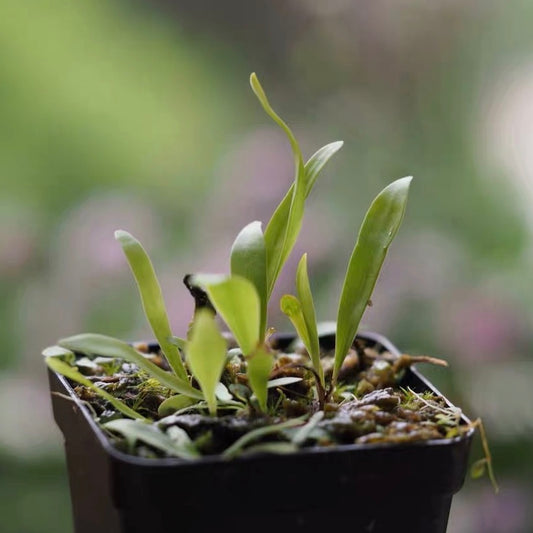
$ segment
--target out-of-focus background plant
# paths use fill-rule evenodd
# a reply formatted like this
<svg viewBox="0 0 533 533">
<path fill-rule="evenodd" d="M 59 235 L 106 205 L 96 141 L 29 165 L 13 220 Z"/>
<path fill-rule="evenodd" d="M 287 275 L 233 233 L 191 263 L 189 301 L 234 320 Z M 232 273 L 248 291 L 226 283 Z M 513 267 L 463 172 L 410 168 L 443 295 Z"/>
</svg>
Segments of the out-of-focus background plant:
<svg viewBox="0 0 533 533">
<path fill-rule="evenodd" d="M 532 2 L 379 0 L 174 1 L 95 0 L 79 3 L 4 0 L 0 8 L 0 333 L 0 516 L 6 533 L 66 533 L 72 530 L 66 474 L 59 433 L 52 421 L 41 348 L 75 332 L 92 330 L 133 340 L 149 336 L 123 254 L 112 236 L 116 227 L 130 230 L 146 244 L 162 281 L 176 334 L 185 329 L 193 308 L 181 279 L 188 271 L 227 271 L 229 247 L 239 229 L 254 218 L 265 221 L 291 180 L 291 155 L 283 137 L 264 117 L 248 86 L 248 74 L 255 70 L 307 151 L 334 138 L 344 139 L 346 145 L 316 186 L 306 217 L 302 238 L 279 285 L 278 296 L 292 284 L 296 258 L 307 250 L 320 318 L 332 319 L 351 244 L 370 199 L 390 180 L 409 174 L 415 175 L 406 222 L 391 250 L 364 324 L 385 334 L 406 352 L 431 354 L 449 359 L 451 370 L 423 369 L 445 394 L 485 421 L 502 490 L 495 498 L 487 481 L 469 481 L 454 501 L 449 530 L 456 533 L 527 532 L 532 530 L 533 420 L 533 281 L 533 45 Z M 271 312 L 278 329 L 289 327 L 274 305 Z"/>
</svg>

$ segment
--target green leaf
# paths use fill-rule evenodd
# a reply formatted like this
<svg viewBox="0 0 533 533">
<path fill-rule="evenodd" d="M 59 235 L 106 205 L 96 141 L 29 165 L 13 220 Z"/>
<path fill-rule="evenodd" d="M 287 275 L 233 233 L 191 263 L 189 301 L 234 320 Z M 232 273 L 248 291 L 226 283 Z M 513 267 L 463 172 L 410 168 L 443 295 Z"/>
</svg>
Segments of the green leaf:
<svg viewBox="0 0 533 533">
<path fill-rule="evenodd" d="M 56 356 L 47 356 L 45 360 L 49 368 L 71 380 L 76 382 L 92 390 L 110 403 L 120 412 L 129 417 L 143 420 L 147 419 L 129 407 L 124 403 L 96 385 L 67 363 Z"/>
<path fill-rule="evenodd" d="M 251 431 L 242 436 L 223 452 L 222 456 L 227 459 L 233 458 L 237 455 L 249 444 L 267 435 L 281 432 L 285 429 L 295 427 L 300 425 L 303 423 L 304 417 L 290 419 L 284 422 L 258 428 Z"/>
<path fill-rule="evenodd" d="M 270 297 L 273 287 L 281 269 L 293 246 L 302 224 L 305 196 L 305 172 L 303 160 L 300 148 L 292 132 L 284 121 L 273 110 L 254 72 L 250 77 L 250 83 L 253 90 L 265 111 L 284 132 L 290 142 L 295 164 L 295 171 L 294 186 L 289 208 L 285 218 L 280 218 L 275 212 L 265 231 L 265 239 L 267 258 L 267 281 L 268 297 Z"/>
<path fill-rule="evenodd" d="M 303 169 L 303 159 L 297 142 L 292 132 L 287 125 L 272 108 L 262 87 L 255 73 L 252 73 L 250 77 L 250 84 L 255 94 L 265 111 L 272 119 L 285 133 L 291 145 L 295 161 L 296 169 L 301 165 Z"/>
<path fill-rule="evenodd" d="M 179 440 L 171 437 L 160 430 L 154 425 L 138 421 L 123 419 L 118 419 L 103 424 L 103 427 L 107 430 L 119 433 L 126 439 L 131 447 L 138 441 L 140 441 L 154 447 L 172 456 L 176 456 L 185 459 L 195 459 L 200 455 L 190 440 L 180 442 Z"/>
<path fill-rule="evenodd" d="M 260 300 L 254 285 L 248 279 L 238 276 L 230 276 L 195 275 L 192 280 L 194 284 L 202 287 L 207 293 L 212 304 L 231 330 L 243 353 L 246 356 L 252 353 L 258 345 L 260 337 Z"/>
<path fill-rule="evenodd" d="M 288 230 L 287 223 L 290 219 L 291 207 L 293 201 L 295 186 L 294 182 L 285 196 L 275 211 L 269 223 L 265 232 L 265 241 L 267 241 L 267 265 L 270 268 L 268 276 L 268 296 L 270 296 L 278 274 L 293 248 L 296 241 L 301 223 L 290 231 Z M 343 141 L 337 141 L 329 144 L 321 148 L 309 159 L 304 168 L 304 185 L 305 195 L 304 200 L 308 197 L 313 187 L 320 172 L 327 162 L 343 145 Z M 281 259 L 279 269 L 276 274 L 274 271 L 274 258 L 278 252 L 281 254 Z M 284 247 L 284 251 L 279 252 L 279 250 Z"/>
<path fill-rule="evenodd" d="M 304 317 L 301 303 L 296 296 L 286 294 L 280 300 L 280 309 L 290 320 L 307 349 L 309 350 L 310 341 L 308 336 L 308 332 Z"/>
<path fill-rule="evenodd" d="M 117 230 L 114 237 L 120 242 L 138 287 L 146 317 L 160 346 L 172 369 L 183 380 L 187 380 L 187 374 L 178 350 L 170 340 L 172 336 L 161 288 L 156 276 L 151 260 L 139 241 L 130 234 L 122 230 Z"/>
<path fill-rule="evenodd" d="M 320 360 L 320 350 L 315 309 L 308 276 L 307 263 L 307 254 L 304 254 L 298 264 L 296 276 L 296 285 L 298 298 L 301 304 L 301 307 L 307 331 L 308 343 L 306 346 L 312 361 L 313 366 L 320 378 L 320 381 L 323 387 L 325 386 L 323 370 Z"/>
<path fill-rule="evenodd" d="M 170 415 L 177 411 L 191 406 L 197 403 L 199 401 L 182 394 L 178 394 L 170 397 L 165 400 L 159 405 L 158 409 L 158 413 L 160 417 L 165 417 Z"/>
<path fill-rule="evenodd" d="M 247 357 L 247 375 L 250 386 L 258 401 L 261 410 L 265 412 L 267 407 L 268 387 L 268 383 L 273 363 L 273 354 L 267 350 L 263 346 L 259 346 L 251 356 Z"/>
<path fill-rule="evenodd" d="M 305 175 L 306 197 L 309 195 L 315 183 L 318 176 L 328 161 L 343 145 L 343 141 L 335 141 L 324 146 L 314 153 L 305 164 Z"/>
<path fill-rule="evenodd" d="M 87 355 L 98 355 L 107 357 L 120 358 L 135 364 L 140 368 L 148 373 L 163 385 L 178 393 L 184 394 L 192 398 L 203 399 L 203 394 L 198 390 L 192 387 L 189 382 L 181 379 L 173 374 L 162 369 L 149 360 L 128 344 L 122 341 L 107 336 L 96 334 L 81 334 L 60 340 L 58 344 L 64 348 Z"/>
<path fill-rule="evenodd" d="M 231 272 L 232 276 L 240 276 L 249 280 L 255 287 L 259 297 L 261 318 L 260 321 L 260 334 L 262 339 L 266 331 L 267 309 L 268 298 L 267 291 L 266 256 L 265 242 L 261 226 L 261 222 L 255 221 L 243 228 L 234 241 L 231 252 Z"/>
<path fill-rule="evenodd" d="M 74 365 L 76 361 L 76 356 L 72 351 L 65 349 L 57 345 L 56 345 L 45 348 L 42 352 L 43 357 L 58 357 L 62 360 L 70 364 L 70 365 Z"/>
<path fill-rule="evenodd" d="M 372 293 L 388 249 L 400 226 L 405 212 L 411 177 L 405 177 L 390 184 L 375 198 L 366 215 L 360 230 L 358 239 L 349 262 L 338 309 L 334 368 L 332 381 L 335 385 L 339 370 L 355 338 L 361 319 Z"/>
<path fill-rule="evenodd" d="M 210 414 L 216 417 L 217 407 L 216 389 L 226 362 L 226 353 L 227 345 L 226 341 L 219 332 L 213 313 L 206 309 L 200 309 L 195 314 L 190 341 L 188 342 L 186 355 L 189 366 L 193 374 L 199 383 L 209 407 Z"/>
</svg>

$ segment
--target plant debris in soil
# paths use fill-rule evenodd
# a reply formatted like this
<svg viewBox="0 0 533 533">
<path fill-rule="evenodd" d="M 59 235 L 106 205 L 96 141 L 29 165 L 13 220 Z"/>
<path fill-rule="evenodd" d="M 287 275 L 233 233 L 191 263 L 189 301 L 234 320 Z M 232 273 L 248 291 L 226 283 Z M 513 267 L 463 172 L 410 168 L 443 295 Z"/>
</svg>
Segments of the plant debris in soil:
<svg viewBox="0 0 533 533">
<path fill-rule="evenodd" d="M 180 454 L 171 447 L 161 444 L 156 436 L 186 443 L 188 450 L 194 450 L 193 456 L 224 454 L 233 456 L 242 453 L 295 451 L 302 448 L 374 443 L 403 443 L 457 437 L 471 427 L 461 424 L 461 411 L 430 391 L 420 393 L 400 386 L 407 366 L 421 361 L 443 364 L 440 360 L 405 355 L 397 356 L 385 351 L 379 351 L 369 342 L 358 338 L 339 372 L 339 384 L 333 396 L 320 409 L 313 372 L 308 366 L 308 356 L 304 348 L 297 346 L 293 350 L 275 351 L 275 362 L 271 376 L 267 413 L 260 413 L 246 379 L 246 362 L 238 350 L 231 350 L 222 377 L 222 399 L 216 418 L 209 415 L 205 402 L 190 400 L 165 407 L 164 403 L 174 393 L 131 363 L 100 358 L 77 358 L 77 367 L 89 380 L 152 421 L 153 433 L 148 439 L 141 431 L 134 431 L 140 421 L 128 421 L 131 427 L 126 432 L 112 422 L 124 418 L 112 405 L 88 387 L 76 384 L 73 388 L 81 400 L 89 403 L 95 416 L 117 447 L 123 451 L 145 457 L 166 457 Z M 166 360 L 158 353 L 150 353 L 148 345 L 139 344 L 135 347 L 163 369 L 167 369 Z M 322 354 L 321 361 L 326 377 L 333 371 L 333 354 L 327 351 Z"/>
</svg>

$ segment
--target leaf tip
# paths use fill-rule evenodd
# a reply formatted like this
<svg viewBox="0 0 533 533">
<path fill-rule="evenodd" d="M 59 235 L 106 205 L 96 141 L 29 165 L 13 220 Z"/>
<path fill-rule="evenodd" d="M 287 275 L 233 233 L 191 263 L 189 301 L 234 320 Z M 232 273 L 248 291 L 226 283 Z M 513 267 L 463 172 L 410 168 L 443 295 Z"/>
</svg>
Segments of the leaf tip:
<svg viewBox="0 0 533 533">
<path fill-rule="evenodd" d="M 119 241 L 123 239 L 131 236 L 129 233 L 124 230 L 120 229 L 119 229 L 114 232 L 114 238 Z"/>
</svg>

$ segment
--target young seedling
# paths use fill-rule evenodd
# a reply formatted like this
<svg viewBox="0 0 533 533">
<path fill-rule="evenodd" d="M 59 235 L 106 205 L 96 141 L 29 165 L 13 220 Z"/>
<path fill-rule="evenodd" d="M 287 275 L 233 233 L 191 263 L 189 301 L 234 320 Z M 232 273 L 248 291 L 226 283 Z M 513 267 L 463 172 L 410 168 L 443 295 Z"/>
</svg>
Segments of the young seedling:
<svg viewBox="0 0 533 533">
<path fill-rule="evenodd" d="M 226 458 L 253 452 L 289 453 L 308 442 L 327 442 L 328 411 L 339 409 L 341 401 L 357 401 L 363 390 L 375 390 L 372 380 L 393 379 L 411 362 L 431 359 L 403 357 L 391 362 L 385 356 L 359 353 L 353 349 L 362 316 L 369 302 L 389 247 L 402 223 L 412 177 L 395 180 L 377 195 L 366 214 L 348 265 L 339 301 L 336 325 L 334 355 L 322 354 L 306 253 L 299 260 L 295 278 L 295 295 L 287 294 L 280 299 L 280 307 L 290 320 L 305 348 L 305 354 L 279 354 L 271 340 L 267 310 L 276 282 L 296 243 L 302 225 L 306 201 L 323 167 L 342 146 L 342 140 L 321 147 L 306 163 L 292 131 L 272 108 L 256 75 L 251 74 L 250 84 L 263 109 L 282 130 L 290 143 L 294 161 L 294 178 L 287 192 L 263 230 L 261 221 L 252 221 L 239 232 L 231 248 L 229 275 L 199 274 L 187 275 L 184 281 L 195 300 L 195 310 L 186 338 L 175 337 L 172 333 L 161 288 L 151 261 L 141 243 L 127 231 L 117 230 L 114 236 L 122 248 L 137 285 L 144 312 L 162 355 L 147 354 L 138 347 L 107 336 L 89 333 L 65 338 L 43 352 L 49 368 L 91 391 L 125 418 L 100 421 L 110 435 L 120 435 L 131 450 L 140 442 L 164 454 L 189 459 L 196 458 L 213 445 L 209 431 L 194 440 L 175 422 L 181 414 L 193 412 L 209 418 L 210 423 L 237 411 L 240 418 L 260 422 L 219 453 Z M 98 366 L 94 357 L 107 358 L 108 382 L 123 382 L 150 392 L 150 380 L 158 384 L 155 410 L 141 411 L 141 401 L 131 402 L 131 394 L 114 394 L 120 387 L 105 389 L 82 373 Z M 397 405 L 408 396 L 414 401 L 404 403 L 404 408 L 425 398 L 377 387 L 376 401 Z M 357 384 L 343 382 L 346 367 L 357 366 L 365 357 L 368 370 Z M 434 411 L 435 426 L 426 433 L 434 436 L 442 424 L 443 408 L 432 402 L 424 407 Z M 224 321 L 238 347 L 229 347 L 228 336 L 220 333 L 215 314 Z M 445 420 L 447 432 L 459 431 L 460 417 Z M 492 464 L 489 455 L 476 469 L 487 466 L 492 479 Z M 328 358 L 332 361 L 326 372 L 324 360 Z M 371 416 L 371 411 L 358 410 L 359 414 Z M 84 367 L 78 355 L 88 358 Z"/>
</svg>

